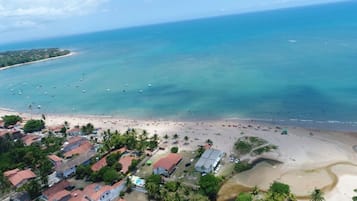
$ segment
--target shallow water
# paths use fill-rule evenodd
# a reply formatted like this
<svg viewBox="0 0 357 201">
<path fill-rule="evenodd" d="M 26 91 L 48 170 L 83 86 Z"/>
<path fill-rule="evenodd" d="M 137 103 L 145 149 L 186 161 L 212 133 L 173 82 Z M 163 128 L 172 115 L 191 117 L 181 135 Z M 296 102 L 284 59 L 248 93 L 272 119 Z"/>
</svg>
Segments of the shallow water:
<svg viewBox="0 0 357 201">
<path fill-rule="evenodd" d="M 285 171 L 282 165 L 272 165 L 265 162 L 261 162 L 252 169 L 236 175 L 229 179 L 221 188 L 218 195 L 218 201 L 230 201 L 235 199 L 240 192 L 248 192 L 252 190 L 252 187 L 256 186 L 265 192 L 273 181 L 278 181 L 290 185 L 291 191 L 296 195 L 298 199 L 308 200 L 311 192 L 315 187 L 326 193 L 334 189 L 338 182 L 338 177 L 335 171 L 343 172 L 345 174 L 351 174 L 356 175 L 356 169 L 357 165 L 349 162 L 338 162 L 322 167 L 314 169 L 300 170 L 295 170 Z"/>
<path fill-rule="evenodd" d="M 105 114 L 134 118 L 201 119 L 230 118 L 234 117 L 291 121 L 298 120 L 312 120 L 330 123 L 337 122 L 347 122 L 357 126 L 357 59 L 357 2 L 348 2 L 338 4 L 247 14 L 119 30 L 16 44 L 0 45 L 0 50 L 11 49 L 45 47 L 55 47 L 68 48 L 79 53 L 74 56 L 48 62 L 20 67 L 0 72 L 0 106 L 28 112 L 29 104 L 34 106 L 31 112 L 48 113 Z M 36 109 L 39 104 L 42 109 Z"/>
</svg>

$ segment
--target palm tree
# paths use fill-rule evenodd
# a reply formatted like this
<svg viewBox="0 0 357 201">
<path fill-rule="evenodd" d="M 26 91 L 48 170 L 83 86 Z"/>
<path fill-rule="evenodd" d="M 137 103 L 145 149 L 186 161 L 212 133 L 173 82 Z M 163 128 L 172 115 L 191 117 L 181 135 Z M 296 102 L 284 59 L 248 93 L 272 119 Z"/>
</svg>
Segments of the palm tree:
<svg viewBox="0 0 357 201">
<path fill-rule="evenodd" d="M 167 140 L 169 137 L 166 133 L 164 136 L 164 140 L 165 138 Z"/>
<path fill-rule="evenodd" d="M 179 137 L 177 133 L 173 135 L 173 139 L 177 139 Z"/>
<path fill-rule="evenodd" d="M 311 193 L 310 198 L 311 196 L 310 201 L 325 201 L 325 198 L 323 196 L 324 192 L 319 189 L 315 188 L 313 192 Z"/>
<path fill-rule="evenodd" d="M 188 135 L 187 137 L 186 135 L 184 138 L 185 141 L 188 141 L 189 139 Z"/>
</svg>

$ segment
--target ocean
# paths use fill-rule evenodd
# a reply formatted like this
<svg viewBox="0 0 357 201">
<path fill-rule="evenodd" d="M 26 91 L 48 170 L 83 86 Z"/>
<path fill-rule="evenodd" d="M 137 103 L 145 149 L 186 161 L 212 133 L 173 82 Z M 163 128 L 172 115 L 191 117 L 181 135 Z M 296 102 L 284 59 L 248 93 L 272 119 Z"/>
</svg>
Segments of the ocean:
<svg viewBox="0 0 357 201">
<path fill-rule="evenodd" d="M 333 124 L 357 125 L 357 2 L 352 1 L 342 3 L 260 12 L 138 27 L 18 43 L 0 45 L 0 51 L 29 48 L 58 47 L 75 51 L 75 56 L 0 71 L 0 107 L 27 112 L 44 113 L 109 115 L 129 118 L 195 120 L 234 118 L 296 122 L 325 122 Z"/>
</svg>

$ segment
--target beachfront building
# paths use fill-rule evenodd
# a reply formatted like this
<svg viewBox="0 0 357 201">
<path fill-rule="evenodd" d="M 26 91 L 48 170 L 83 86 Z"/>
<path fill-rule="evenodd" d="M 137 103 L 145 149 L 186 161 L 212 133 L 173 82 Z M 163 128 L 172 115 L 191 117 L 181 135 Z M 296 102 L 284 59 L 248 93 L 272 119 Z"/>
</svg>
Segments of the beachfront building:
<svg viewBox="0 0 357 201">
<path fill-rule="evenodd" d="M 36 142 L 40 142 L 42 138 L 42 137 L 38 135 L 28 134 L 23 137 L 21 139 L 26 146 L 30 146 L 32 144 Z"/>
<path fill-rule="evenodd" d="M 82 135 L 81 129 L 79 127 L 75 127 L 67 131 L 67 134 L 71 136 L 78 136 Z"/>
<path fill-rule="evenodd" d="M 153 173 L 158 175 L 162 175 L 167 177 L 171 175 L 174 171 L 176 167 L 180 162 L 182 160 L 182 156 L 178 154 L 174 153 L 170 153 L 169 155 L 158 160 L 154 165 Z"/>
<path fill-rule="evenodd" d="M 72 137 L 67 141 L 64 143 L 62 150 L 64 152 L 68 152 L 78 147 L 86 141 L 89 141 L 86 138 L 77 136 L 76 137 Z"/>
<path fill-rule="evenodd" d="M 21 186 L 30 180 L 36 178 L 36 176 L 30 169 L 22 170 L 18 169 L 14 169 L 12 170 L 11 170 L 4 172 L 4 176 L 8 179 L 13 186 L 17 188 L 21 187 Z"/>
<path fill-rule="evenodd" d="M 75 157 L 74 158 L 61 163 L 57 168 L 56 166 L 56 175 L 61 178 L 67 178 L 74 174 L 76 171 L 76 167 L 78 167 L 80 165 L 87 165 L 90 163 L 90 159 L 95 156 L 96 153 L 94 151 L 90 151 L 81 154 Z"/>
<path fill-rule="evenodd" d="M 220 162 L 220 161 L 224 155 L 224 152 L 221 151 L 216 149 L 207 149 L 202 155 L 195 165 L 196 172 L 197 171 L 203 173 L 209 173 L 213 172 Z"/>
</svg>

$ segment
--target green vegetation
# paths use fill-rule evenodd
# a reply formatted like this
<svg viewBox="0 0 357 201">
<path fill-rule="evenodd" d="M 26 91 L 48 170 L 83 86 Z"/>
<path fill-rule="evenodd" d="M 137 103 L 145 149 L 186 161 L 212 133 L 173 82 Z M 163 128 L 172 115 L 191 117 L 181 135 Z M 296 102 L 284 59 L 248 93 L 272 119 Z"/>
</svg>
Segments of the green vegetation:
<svg viewBox="0 0 357 201">
<path fill-rule="evenodd" d="M 69 54 L 71 52 L 68 50 L 61 50 L 58 48 L 45 48 L 47 49 L 42 49 L 22 50 L 14 51 L 0 52 L 0 68 L 13 65 L 26 63 L 50 58 L 61 56 Z"/>
<path fill-rule="evenodd" d="M 41 185 L 35 180 L 34 180 L 30 181 L 30 182 L 26 184 L 22 187 L 20 188 L 26 190 L 29 194 L 31 198 L 31 199 L 35 199 L 37 197 L 41 195 Z"/>
<path fill-rule="evenodd" d="M 255 187 L 252 192 L 248 193 L 249 192 L 239 194 L 237 198 L 236 197 L 236 201 L 287 201 L 296 201 L 296 199 L 295 195 L 290 192 L 290 186 L 286 184 L 278 182 L 275 181 L 270 187 L 268 191 L 266 192 L 259 192 Z"/>
<path fill-rule="evenodd" d="M 112 168 L 108 168 L 103 174 L 103 181 L 107 184 L 111 184 L 119 180 L 119 175 L 116 170 Z"/>
<path fill-rule="evenodd" d="M 265 145 L 267 146 L 263 146 L 258 148 L 254 150 L 253 149 L 253 154 L 256 155 L 261 155 L 262 153 L 269 152 L 273 150 L 277 149 L 277 146 L 273 145 Z"/>
<path fill-rule="evenodd" d="M 201 177 L 199 181 L 200 190 L 203 195 L 205 195 L 211 199 L 209 200 L 215 200 L 220 187 L 220 181 L 218 178 L 211 174 L 207 174 L 207 175 Z"/>
<path fill-rule="evenodd" d="M 172 147 L 170 151 L 172 152 L 170 153 L 178 153 L 179 148 L 175 146 L 176 147 Z"/>
<path fill-rule="evenodd" d="M 209 201 L 209 198 L 207 196 L 203 195 L 199 192 L 176 181 L 169 181 L 165 183 L 162 183 L 161 176 L 157 175 L 152 175 L 147 178 L 146 179 L 145 187 L 148 192 L 149 199 L 152 199 L 158 201 L 174 201 L 178 200 L 203 201 Z"/>
<path fill-rule="evenodd" d="M 237 198 L 236 201 L 253 201 L 252 195 L 249 193 L 240 193 Z"/>
<path fill-rule="evenodd" d="M 90 177 L 93 172 L 90 166 L 88 165 L 79 165 L 76 169 L 76 179 L 82 179 L 86 177 L 88 177 L 86 178 Z"/>
<path fill-rule="evenodd" d="M 235 144 L 235 148 L 239 153 L 240 154 L 246 154 L 250 153 L 253 147 L 249 142 L 243 141 L 239 139 Z"/>
<path fill-rule="evenodd" d="M 24 129 L 23 129 L 25 133 L 30 133 L 38 131 L 41 131 L 45 126 L 45 122 L 42 120 L 36 120 L 30 119 L 32 120 L 27 121 L 25 125 L 24 124 Z"/>
<path fill-rule="evenodd" d="M 106 159 L 107 165 L 111 167 L 115 165 L 117 162 L 118 164 L 118 161 L 121 155 L 121 153 L 112 153 L 110 154 L 106 157 Z"/>
<path fill-rule="evenodd" d="M 266 140 L 256 137 L 250 136 L 246 136 L 238 139 L 234 146 L 238 154 L 242 155 L 249 154 L 249 153 L 253 156 L 260 155 L 266 152 L 269 152 L 273 150 L 277 149 L 277 146 L 269 144 L 268 143 Z"/>
<path fill-rule="evenodd" d="M 94 129 L 94 128 L 93 124 L 89 123 L 81 127 L 81 131 L 84 135 L 88 135 L 93 133 Z"/>
<path fill-rule="evenodd" d="M 234 169 L 237 173 L 239 173 L 250 169 L 254 166 L 246 161 L 240 161 L 240 162 L 235 164 Z"/>
<path fill-rule="evenodd" d="M 102 148 L 102 152 L 106 153 L 112 150 L 121 148 L 125 146 L 129 149 L 132 150 L 137 150 L 141 153 L 140 154 L 144 152 L 144 150 L 148 149 L 152 150 L 156 148 L 158 144 L 158 139 L 157 135 L 152 136 L 154 137 L 149 138 L 144 132 L 140 134 L 137 133 L 135 129 L 131 129 L 122 134 L 117 131 L 113 132 L 109 130 L 104 132 L 103 137 L 103 139 L 104 143 Z"/>
<path fill-rule="evenodd" d="M 323 196 L 323 191 L 322 191 L 319 189 L 315 188 L 311 194 L 310 196 L 310 198 L 311 196 L 310 201 L 325 201 L 325 198 Z"/>
<path fill-rule="evenodd" d="M 132 160 L 131 164 L 128 169 L 130 170 L 128 171 L 134 171 L 139 163 L 140 161 L 135 159 L 133 160 Z"/>
<path fill-rule="evenodd" d="M 4 122 L 4 127 L 9 128 L 7 127 L 12 126 L 14 125 L 18 122 L 21 122 L 22 120 L 23 119 L 19 116 L 17 115 L 6 115 L 2 117 L 2 119 Z"/>
<path fill-rule="evenodd" d="M 7 135 L 4 137 L 0 138 L 0 172 L 3 172 L 12 169 L 18 168 L 22 169 L 31 168 L 40 178 L 41 184 L 47 186 L 47 176 L 52 172 L 53 164 L 48 160 L 47 155 L 53 153 L 58 152 L 62 143 L 64 139 L 55 137 L 50 135 L 41 140 L 45 143 L 41 146 L 38 142 L 29 146 L 24 146 L 21 140 L 14 141 Z M 5 179 L 0 174 L 1 191 L 7 191 L 9 187 L 8 183 L 2 181 Z"/>
<path fill-rule="evenodd" d="M 119 179 L 124 178 L 124 174 L 123 176 L 122 174 L 117 172 L 113 167 L 112 167 L 107 166 L 102 168 L 97 172 L 92 172 L 89 179 L 93 182 L 99 182 L 103 181 L 108 184 L 111 184 L 115 182 L 121 180 Z"/>
</svg>

